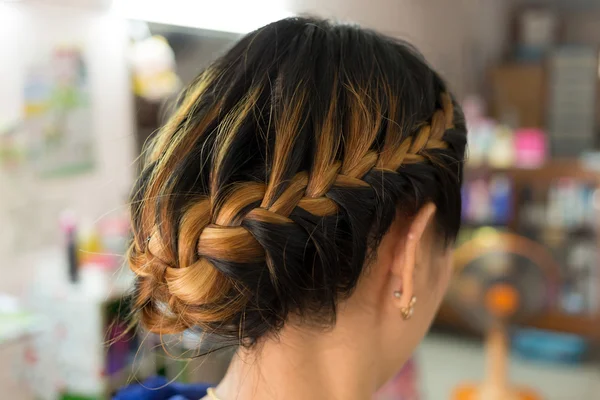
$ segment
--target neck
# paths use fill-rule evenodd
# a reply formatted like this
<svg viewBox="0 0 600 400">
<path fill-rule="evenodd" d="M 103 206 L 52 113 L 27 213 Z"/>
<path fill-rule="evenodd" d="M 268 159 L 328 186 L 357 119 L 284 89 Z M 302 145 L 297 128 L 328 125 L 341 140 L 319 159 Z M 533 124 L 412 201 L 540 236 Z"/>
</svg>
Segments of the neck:
<svg viewBox="0 0 600 400">
<path fill-rule="evenodd" d="M 277 339 L 266 339 L 256 350 L 240 350 L 234 358 L 227 374 L 216 391 L 221 400 L 280 399 L 290 400 L 311 398 L 328 399 L 361 400 L 370 399 L 380 384 L 383 373 L 376 361 L 377 345 L 367 325 L 357 329 L 355 324 L 350 332 L 337 322 L 335 329 L 328 331 L 309 331 L 293 328 L 285 327 Z"/>
</svg>

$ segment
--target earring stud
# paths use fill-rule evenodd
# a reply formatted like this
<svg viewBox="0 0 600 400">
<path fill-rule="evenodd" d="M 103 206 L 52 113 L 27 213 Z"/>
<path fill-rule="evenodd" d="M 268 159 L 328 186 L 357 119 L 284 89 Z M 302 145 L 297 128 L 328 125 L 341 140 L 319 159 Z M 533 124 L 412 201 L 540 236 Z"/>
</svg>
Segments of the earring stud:
<svg viewBox="0 0 600 400">
<path fill-rule="evenodd" d="M 412 296 L 412 297 L 407 307 L 402 307 L 400 310 L 402 317 L 404 320 L 408 320 L 412 317 L 414 313 L 414 309 L 417 301 L 416 296 Z M 396 293 L 394 293 L 395 298 L 396 297 Z"/>
</svg>

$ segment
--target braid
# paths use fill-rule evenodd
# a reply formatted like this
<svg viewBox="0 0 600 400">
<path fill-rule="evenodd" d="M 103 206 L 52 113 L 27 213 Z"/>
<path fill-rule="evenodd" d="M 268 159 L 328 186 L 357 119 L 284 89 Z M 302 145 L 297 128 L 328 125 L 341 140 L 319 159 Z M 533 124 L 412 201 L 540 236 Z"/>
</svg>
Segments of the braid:
<svg viewBox="0 0 600 400">
<path fill-rule="evenodd" d="M 284 20 L 278 28 L 278 37 L 290 46 L 278 51 L 266 45 L 254 53 L 250 44 L 259 41 L 250 34 L 205 73 L 188 89 L 179 109 L 157 137 L 149 155 L 148 163 L 134 190 L 132 215 L 135 234 L 127 257 L 137 280 L 134 305 L 143 324 L 152 331 L 168 334 L 199 327 L 234 343 L 252 344 L 262 336 L 281 327 L 291 312 L 329 323 L 335 318 L 336 303 L 351 293 L 362 272 L 369 251 L 374 250 L 399 209 L 411 216 L 428 200 L 436 203 L 446 236 L 454 236 L 460 219 L 460 186 L 464 145 L 464 125 L 460 114 L 440 79 L 423 64 L 419 83 L 424 89 L 422 96 L 394 83 L 396 68 L 360 77 L 357 71 L 375 71 L 376 61 L 366 66 L 367 55 L 357 59 L 356 71 L 329 62 L 317 76 L 312 67 L 300 68 L 298 64 L 312 59 L 302 40 L 293 40 L 299 27 L 313 30 L 301 20 Z M 395 52 L 420 64 L 417 57 L 400 44 L 384 41 L 386 54 Z M 330 30 L 312 32 L 338 38 L 345 37 L 339 32 L 357 28 L 325 26 Z M 406 100 L 412 96 L 430 99 L 425 104 Z M 255 34 L 269 36 L 269 27 Z M 234 68 L 243 55 L 245 65 Z"/>
<path fill-rule="evenodd" d="M 453 127 L 453 106 L 448 94 L 442 94 L 444 109 L 434 112 L 431 124 L 422 125 L 414 139 L 407 137 L 398 150 L 383 162 L 374 151 L 367 151 L 359 161 L 344 169 L 340 160 L 323 165 L 328 169 L 320 174 L 321 182 L 309 177 L 307 172 L 298 172 L 287 184 L 280 196 L 269 204 L 267 200 L 268 185 L 256 182 L 237 183 L 219 205 L 206 198 L 200 199 L 185 211 L 179 225 L 178 259 L 168 259 L 165 250 L 169 247 L 164 244 L 157 230 L 150 238 L 145 251 L 132 246 L 130 264 L 137 275 L 167 286 L 170 297 L 167 302 L 181 307 L 187 304 L 213 304 L 221 310 L 217 320 L 228 319 L 242 311 L 231 306 L 243 307 L 242 292 L 238 293 L 238 301 L 230 301 L 226 307 L 217 303 L 222 292 L 232 290 L 233 285 L 224 272 L 219 270 L 211 260 L 220 260 L 233 263 L 246 264 L 265 262 L 269 265 L 268 254 L 249 228 L 252 222 L 274 224 L 293 224 L 290 214 L 311 216 L 317 218 L 335 216 L 339 211 L 339 205 L 328 195 L 332 188 L 339 190 L 356 188 L 374 190 L 371 185 L 362 179 L 367 175 L 390 172 L 398 174 L 411 164 L 422 163 L 430 159 L 432 150 L 444 149 L 448 146 L 443 140 L 444 132 Z M 206 314 L 201 316 L 201 321 L 212 322 L 216 311 L 207 307 Z M 278 274 L 270 267 L 271 279 L 276 280 Z M 194 248 L 189 243 L 197 243 Z"/>
</svg>

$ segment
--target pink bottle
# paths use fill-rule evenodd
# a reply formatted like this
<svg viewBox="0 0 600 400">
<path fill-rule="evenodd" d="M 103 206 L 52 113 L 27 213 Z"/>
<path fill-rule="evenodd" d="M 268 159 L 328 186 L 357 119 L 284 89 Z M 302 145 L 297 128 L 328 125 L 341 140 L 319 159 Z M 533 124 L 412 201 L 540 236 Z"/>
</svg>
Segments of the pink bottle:
<svg viewBox="0 0 600 400">
<path fill-rule="evenodd" d="M 545 163 L 547 154 L 547 139 L 546 135 L 542 130 L 535 128 L 525 128 L 515 131 L 514 135 L 515 157 L 516 166 L 522 168 L 537 168 Z"/>
</svg>

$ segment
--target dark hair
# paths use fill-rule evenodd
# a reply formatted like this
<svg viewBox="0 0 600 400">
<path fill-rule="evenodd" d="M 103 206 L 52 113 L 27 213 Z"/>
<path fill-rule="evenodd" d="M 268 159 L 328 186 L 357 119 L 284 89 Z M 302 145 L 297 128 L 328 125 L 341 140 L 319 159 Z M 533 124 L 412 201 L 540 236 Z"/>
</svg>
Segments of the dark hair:
<svg viewBox="0 0 600 400">
<path fill-rule="evenodd" d="M 451 242 L 459 230 L 461 206 L 460 190 L 466 134 L 462 113 L 447 92 L 445 83 L 410 45 L 357 26 L 340 25 L 317 19 L 292 18 L 273 23 L 245 36 L 228 52 L 206 69 L 183 93 L 178 108 L 147 149 L 145 166 L 132 195 L 133 242 L 129 254 L 130 267 L 138 275 L 134 302 L 143 325 L 153 332 L 174 333 L 197 327 L 218 335 L 223 341 L 251 345 L 264 335 L 279 330 L 291 313 L 312 321 L 334 323 L 337 303 L 352 293 L 367 261 L 398 212 L 411 217 L 429 200 L 437 206 L 436 218 L 441 241 Z"/>
</svg>

